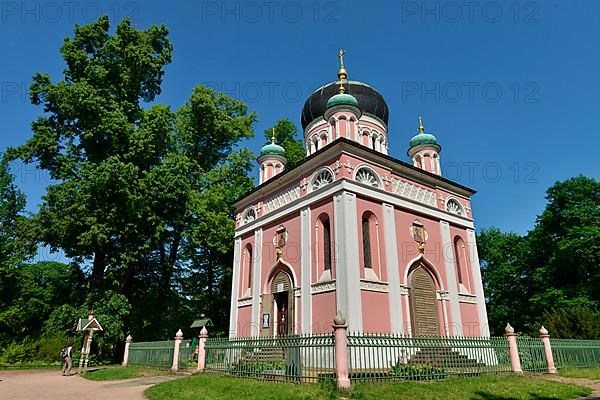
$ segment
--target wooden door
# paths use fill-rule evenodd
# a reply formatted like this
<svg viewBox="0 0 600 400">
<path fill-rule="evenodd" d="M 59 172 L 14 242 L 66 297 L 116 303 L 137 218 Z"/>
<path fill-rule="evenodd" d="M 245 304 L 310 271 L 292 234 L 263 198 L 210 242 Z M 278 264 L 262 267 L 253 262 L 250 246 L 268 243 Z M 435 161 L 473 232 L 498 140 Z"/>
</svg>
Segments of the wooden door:
<svg viewBox="0 0 600 400">
<path fill-rule="evenodd" d="M 440 336 L 438 306 L 436 296 L 436 287 L 432 277 L 424 268 L 419 267 L 412 273 L 410 299 L 411 305 L 411 316 L 413 336 Z"/>
</svg>

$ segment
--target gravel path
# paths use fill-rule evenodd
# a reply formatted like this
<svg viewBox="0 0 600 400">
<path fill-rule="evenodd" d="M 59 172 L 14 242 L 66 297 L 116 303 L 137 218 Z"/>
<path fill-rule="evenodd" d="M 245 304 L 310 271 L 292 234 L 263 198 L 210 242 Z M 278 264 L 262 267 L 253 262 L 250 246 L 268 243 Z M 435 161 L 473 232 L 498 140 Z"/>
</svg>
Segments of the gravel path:
<svg viewBox="0 0 600 400">
<path fill-rule="evenodd" d="M 568 383 L 572 383 L 588 387 L 592 389 L 592 393 L 585 397 L 583 397 L 579 400 L 600 400 L 600 381 L 584 378 L 571 378 L 563 377 L 556 375 L 544 375 L 545 378 L 551 380 Z"/>
<path fill-rule="evenodd" d="M 174 376 L 145 377 L 120 381 L 92 381 L 84 379 L 77 375 L 63 376 L 59 370 L 26 370 L 24 371 L 0 371 L 0 399 L 5 400 L 54 399 L 67 400 L 103 400 L 107 399 L 114 400 L 139 400 L 144 399 L 143 392 L 149 386 L 158 383 L 178 378 Z"/>
</svg>

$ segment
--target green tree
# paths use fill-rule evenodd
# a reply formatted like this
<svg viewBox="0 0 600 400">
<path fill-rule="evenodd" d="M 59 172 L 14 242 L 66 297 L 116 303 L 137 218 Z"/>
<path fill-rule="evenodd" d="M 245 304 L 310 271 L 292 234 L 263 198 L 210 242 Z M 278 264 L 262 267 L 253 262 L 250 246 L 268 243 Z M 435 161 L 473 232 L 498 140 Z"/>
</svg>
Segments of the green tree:
<svg viewBox="0 0 600 400">
<path fill-rule="evenodd" d="M 490 332 L 495 335 L 502 335 L 507 322 L 515 326 L 521 328 L 528 323 L 524 313 L 528 306 L 528 284 L 530 280 L 524 271 L 523 262 L 527 249 L 526 239 L 514 233 L 504 233 L 496 228 L 482 230 L 477 236 L 478 253 L 480 260 L 490 328 Z"/>
<path fill-rule="evenodd" d="M 142 31 L 135 29 L 127 18 L 118 24 L 113 35 L 109 34 L 109 17 L 100 17 L 96 22 L 83 26 L 75 26 L 74 38 L 66 38 L 60 51 L 67 65 L 63 80 L 53 84 L 47 74 L 35 74 L 30 90 L 32 104 L 43 106 L 45 114 L 32 123 L 33 137 L 12 153 L 27 162 L 34 161 L 60 183 L 50 185 L 37 218 L 40 238 L 54 249 L 61 248 L 70 258 L 93 260 L 91 283 L 93 288 L 102 287 L 106 266 L 125 264 L 131 260 L 121 258 L 123 248 L 143 250 L 144 232 L 139 231 L 140 223 L 146 216 L 138 212 L 143 193 L 136 190 L 139 186 L 135 184 L 159 158 L 168 141 L 172 116 L 167 107 L 155 106 L 147 110 L 142 110 L 141 101 L 150 102 L 159 94 L 165 65 L 171 61 L 172 46 L 167 37 L 167 28 L 154 26 Z"/>
<path fill-rule="evenodd" d="M 547 190 L 546 199 L 548 203 L 543 213 L 539 216 L 535 227 L 529 234 L 531 254 L 529 262 L 537 267 L 536 275 L 537 293 L 532 299 L 540 312 L 552 307 L 574 305 L 589 301 L 588 306 L 598 308 L 600 304 L 600 244 L 600 183 L 592 178 L 578 176 L 562 182 L 558 182 Z"/>
<path fill-rule="evenodd" d="M 264 135 L 267 141 L 270 142 L 274 132 L 276 140 L 276 142 L 286 150 L 286 157 L 287 161 L 286 168 L 288 170 L 294 167 L 296 164 L 304 159 L 306 155 L 306 151 L 302 140 L 297 138 L 298 127 L 291 121 L 288 119 L 281 119 L 276 122 L 275 126 L 264 131 Z"/>
<path fill-rule="evenodd" d="M 540 323 L 556 330 L 561 337 L 597 337 L 593 333 L 598 325 L 598 311 L 600 307 L 600 203 L 600 183 L 592 178 L 579 176 L 555 184 L 547 190 L 546 198 L 548 202 L 544 211 L 537 219 L 535 227 L 524 237 L 509 233 L 503 233 L 496 229 L 483 230 L 478 236 L 478 248 L 482 267 L 490 324 L 494 333 L 499 334 L 506 321 L 531 334 L 537 334 Z"/>
</svg>

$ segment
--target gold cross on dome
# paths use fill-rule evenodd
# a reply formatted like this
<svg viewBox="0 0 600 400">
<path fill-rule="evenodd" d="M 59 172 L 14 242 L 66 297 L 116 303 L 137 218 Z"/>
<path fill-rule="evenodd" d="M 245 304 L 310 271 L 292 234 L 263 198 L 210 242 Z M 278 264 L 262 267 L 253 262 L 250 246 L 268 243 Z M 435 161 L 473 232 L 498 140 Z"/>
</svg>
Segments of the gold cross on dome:
<svg viewBox="0 0 600 400">
<path fill-rule="evenodd" d="M 338 57 L 340 64 L 340 68 L 344 68 L 343 56 L 347 53 L 342 49 L 340 49 L 339 52 Z"/>
</svg>

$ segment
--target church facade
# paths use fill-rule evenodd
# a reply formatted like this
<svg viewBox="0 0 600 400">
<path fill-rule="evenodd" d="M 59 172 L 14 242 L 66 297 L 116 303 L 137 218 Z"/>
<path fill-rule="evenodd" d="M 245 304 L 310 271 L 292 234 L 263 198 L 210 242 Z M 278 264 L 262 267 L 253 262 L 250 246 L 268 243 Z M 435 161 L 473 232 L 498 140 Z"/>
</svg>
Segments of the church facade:
<svg viewBox="0 0 600 400">
<path fill-rule="evenodd" d="M 349 331 L 359 333 L 394 333 L 418 336 L 490 336 L 470 204 L 473 190 L 444 178 L 440 166 L 441 147 L 434 135 L 425 131 L 420 117 L 417 131 L 408 144 L 409 164 L 388 155 L 388 107 L 383 97 L 373 88 L 361 82 L 349 80 L 341 52 L 338 80 L 320 88 L 307 99 L 301 114 L 307 157 L 292 169 L 285 170 L 285 150 L 274 141 L 264 146 L 259 157 L 259 186 L 236 202 L 236 224 L 230 320 L 230 337 L 269 336 L 330 332 L 333 318 L 339 310 L 347 321 Z"/>
</svg>

